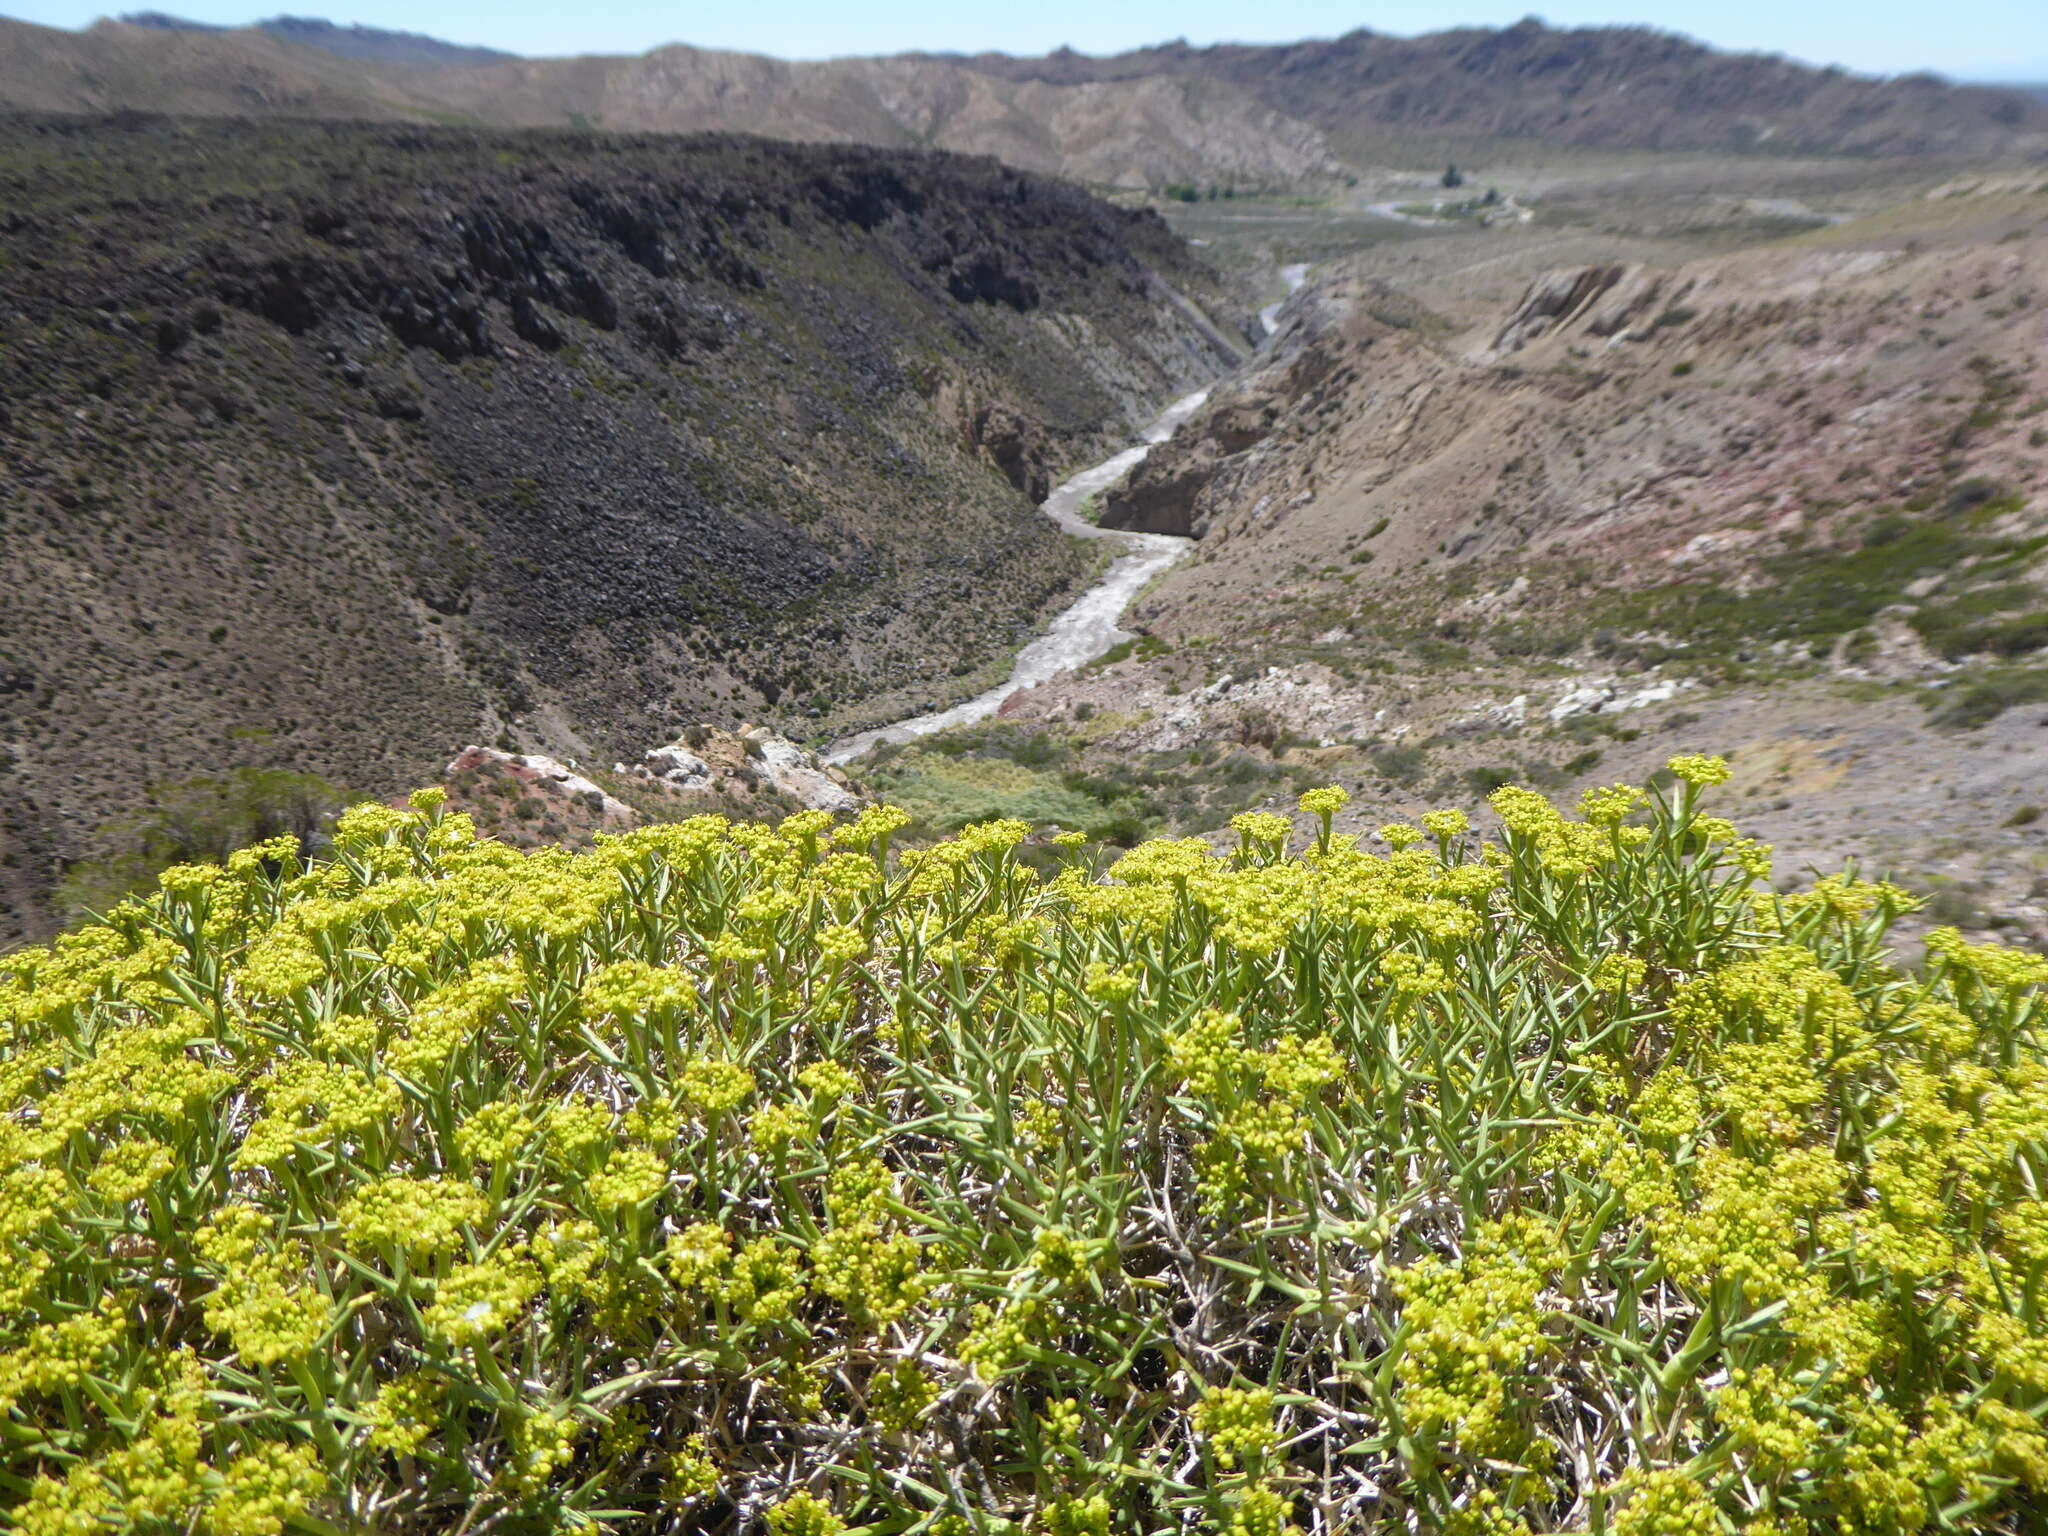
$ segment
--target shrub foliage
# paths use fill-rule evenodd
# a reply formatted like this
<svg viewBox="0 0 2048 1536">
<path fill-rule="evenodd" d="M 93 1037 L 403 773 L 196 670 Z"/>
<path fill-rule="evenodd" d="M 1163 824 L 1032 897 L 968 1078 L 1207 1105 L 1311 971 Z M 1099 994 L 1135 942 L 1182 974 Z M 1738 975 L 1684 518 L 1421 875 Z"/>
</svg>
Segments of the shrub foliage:
<svg viewBox="0 0 2048 1536">
<path fill-rule="evenodd" d="M 1341 791 L 1305 796 L 1312 834 L 1270 814 L 1239 817 L 1237 848 L 1153 841 L 1103 866 L 1072 837 L 1049 878 L 1019 860 L 1020 822 L 891 856 L 898 814 L 651 827 L 577 855 L 483 843 L 429 794 L 344 815 L 329 859 L 302 866 L 288 839 L 164 875 L 156 892 L 1 968 L 0 1376 L 7 1502 L 23 1531 L 381 1531 L 1158 1532 L 1959 1530 L 2014 1519 L 2048 1483 L 2044 1066 L 2040 958 L 1936 932 L 1924 970 L 1895 966 L 1884 935 L 1911 898 L 1846 876 L 1773 895 L 1765 851 L 1697 807 L 1723 766 L 1692 758 L 1665 792 L 1592 791 L 1575 820 L 1513 787 L 1495 793 L 1501 841 L 1481 845 L 1457 812 L 1387 830 L 1385 857 L 1330 829 Z"/>
<path fill-rule="evenodd" d="M 329 819 L 351 802 L 347 792 L 309 773 L 243 766 L 219 776 L 151 786 L 147 807 L 101 826 L 93 839 L 98 852 L 69 866 L 60 884 L 57 905 L 67 915 L 97 912 L 135 891 L 152 888 L 162 870 L 184 861 L 223 861 L 234 850 L 277 837 L 292 836 L 302 845 L 321 836 Z"/>
</svg>

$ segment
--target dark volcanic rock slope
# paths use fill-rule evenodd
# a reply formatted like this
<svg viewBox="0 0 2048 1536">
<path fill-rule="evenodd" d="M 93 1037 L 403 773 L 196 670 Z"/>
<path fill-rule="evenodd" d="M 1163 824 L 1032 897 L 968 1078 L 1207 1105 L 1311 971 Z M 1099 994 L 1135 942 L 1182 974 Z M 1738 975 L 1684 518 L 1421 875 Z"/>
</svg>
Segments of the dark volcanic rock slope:
<svg viewBox="0 0 2048 1536">
<path fill-rule="evenodd" d="M 857 698 L 923 701 L 1005 648 L 1081 577 L 1077 558 L 1022 494 L 1230 360 L 1167 296 L 1169 288 L 1218 309 L 1221 295 L 1160 223 L 981 160 L 716 138 L 666 140 L 346 127 L 20 119 L 0 124 L 0 883 L 17 932 L 102 819 L 137 803 L 145 788 L 243 764 L 288 765 L 378 793 L 426 776 L 463 740 L 501 740 L 567 755 L 631 757 L 687 719 L 836 718 Z"/>
</svg>

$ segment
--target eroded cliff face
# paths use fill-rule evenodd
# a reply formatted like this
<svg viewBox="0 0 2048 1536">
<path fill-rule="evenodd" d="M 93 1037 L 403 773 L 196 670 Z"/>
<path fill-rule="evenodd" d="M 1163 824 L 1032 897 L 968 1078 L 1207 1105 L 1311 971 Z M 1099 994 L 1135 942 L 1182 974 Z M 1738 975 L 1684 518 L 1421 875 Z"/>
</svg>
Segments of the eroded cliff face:
<svg viewBox="0 0 2048 1536">
<path fill-rule="evenodd" d="M 1235 507 L 1241 494 L 1310 445 L 1310 439 L 1329 425 L 1330 410 L 1358 380 L 1370 352 L 1383 337 L 1357 328 L 1359 317 L 1323 296 L 1300 313 L 1270 362 L 1237 375 L 1215 393 L 1194 419 L 1104 496 L 1100 521 L 1105 527 L 1202 539 L 1217 516 Z"/>
<path fill-rule="evenodd" d="M 1867 521 L 1889 513 L 1950 527 L 1962 513 L 1942 511 L 1965 482 L 1982 482 L 1979 503 L 2038 496 L 2048 394 L 2048 248 L 2039 232 L 2048 191 L 2032 182 L 1978 196 L 1976 208 L 1924 202 L 1861 227 L 1665 270 L 1616 262 L 1540 275 L 1510 309 L 1460 332 L 1340 263 L 1290 304 L 1282 331 L 1263 358 L 1213 391 L 1206 407 L 1105 501 L 1105 524 L 1199 537 L 1200 549 L 1151 593 L 1137 617 L 1170 633 L 1321 631 L 1365 608 L 1400 613 L 1427 633 L 1445 616 L 1414 605 L 1451 587 L 1466 630 L 1511 620 L 1566 634 L 1589 591 L 1766 591 L 1815 559 L 1865 548 Z M 1492 591 L 1480 610 L 1464 611 L 1474 586 Z"/>
<path fill-rule="evenodd" d="M 980 160 L 709 137 L 665 140 L 343 127 L 50 119 L 0 128 L 0 476 L 0 783 L 10 860 L 0 874 L 16 933 L 61 864 L 90 850 L 92 827 L 162 783 L 248 761 L 291 765 L 371 793 L 423 781 L 465 740 L 608 762 L 693 720 L 823 722 L 858 700 L 922 703 L 1004 651 L 1081 578 L 1080 561 L 1032 509 L 1040 486 L 1233 361 L 1230 340 L 1189 314 L 1229 309 L 1213 278 L 1158 221 Z"/>
</svg>

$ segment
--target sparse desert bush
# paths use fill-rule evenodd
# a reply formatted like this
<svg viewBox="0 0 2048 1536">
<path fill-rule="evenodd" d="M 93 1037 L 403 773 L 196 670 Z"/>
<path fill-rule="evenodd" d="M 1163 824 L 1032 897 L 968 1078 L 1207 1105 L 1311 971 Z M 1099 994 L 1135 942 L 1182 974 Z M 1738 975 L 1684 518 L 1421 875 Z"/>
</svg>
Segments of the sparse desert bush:
<svg viewBox="0 0 2048 1536">
<path fill-rule="evenodd" d="M 1943 504 L 1944 515 L 1953 518 L 1992 509 L 2010 510 L 2020 504 L 2020 498 L 2011 488 L 1997 481 L 1982 477 L 1973 477 L 1960 482 L 1948 494 Z"/>
<path fill-rule="evenodd" d="M 224 774 L 151 787 L 145 807 L 107 823 L 93 837 L 95 852 L 71 865 L 59 885 L 57 907 L 70 916 L 99 912 L 133 892 L 151 887 L 161 871 L 175 864 L 196 861 L 222 862 L 238 849 L 286 834 L 306 843 L 323 837 L 327 823 L 348 803 L 348 792 L 313 775 L 286 770 L 241 767 Z"/>
<path fill-rule="evenodd" d="M 1374 772 L 1395 785 L 1406 786 L 1417 782 L 1428 766 L 1429 750 L 1421 744 L 1398 743 L 1374 749 L 1369 756 Z"/>
<path fill-rule="evenodd" d="M 1287 725 L 1275 712 L 1261 705 L 1241 705 L 1227 726 L 1233 740 L 1240 746 L 1265 748 L 1270 750 L 1278 746 L 1290 734 Z"/>
<path fill-rule="evenodd" d="M 1515 623 L 1496 625 L 1485 634 L 1486 641 L 1497 656 L 1508 658 L 1552 658 L 1570 654 L 1580 644 L 1580 637 L 1563 625 Z M 1600 654 L 1612 654 L 1612 636 Z"/>
<path fill-rule="evenodd" d="M 1944 602 L 1927 604 L 1912 616 L 1912 625 L 1933 649 L 1952 660 L 1982 653 L 2011 659 L 2048 647 L 2048 615 L 2040 611 L 2041 593 L 2029 583 L 1999 583 L 1965 592 Z"/>
<path fill-rule="evenodd" d="M 1140 634 L 1116 643 L 1098 657 L 1084 665 L 1080 670 L 1085 674 L 1102 670 L 1134 657 L 1139 660 L 1150 660 L 1166 654 L 1171 650 L 1170 645 L 1159 637 L 1151 634 Z"/>
<path fill-rule="evenodd" d="M 1499 766 L 1483 765 L 1467 770 L 1461 777 L 1464 784 L 1475 796 L 1483 797 L 1502 787 L 1514 782 L 1515 775 L 1510 770 Z"/>
<path fill-rule="evenodd" d="M 2009 708 L 2048 701 L 2048 669 L 2023 669 L 1989 673 L 1955 690 L 1932 695 L 1934 725 L 1951 730 L 1971 730 L 1987 724 Z"/>
<path fill-rule="evenodd" d="M 1989 916 L 1978 893 L 1969 887 L 1952 881 L 1930 882 L 1930 888 L 1922 903 L 1921 913 L 1928 921 L 1960 927 L 1982 928 L 1989 925 Z"/>
<path fill-rule="evenodd" d="M 1240 817 L 1236 850 L 1149 842 L 1101 869 L 1075 848 L 1048 878 L 1018 862 L 1026 825 L 1000 821 L 892 859 L 901 813 L 654 826 L 575 855 L 484 844 L 431 793 L 342 817 L 329 861 L 302 866 L 289 840 L 164 873 L 158 891 L 0 967 L 5 1129 L 0 1185 L 0 1383 L 8 1498 L 22 1531 L 517 1531 L 1237 1533 L 2019 1529 L 2048 1485 L 2044 959 L 1937 930 L 1924 974 L 1900 972 L 1884 945 L 1906 893 L 1841 877 L 1774 895 L 1766 851 L 1698 808 L 1724 763 L 1679 758 L 1670 796 L 1596 789 L 1573 821 L 1527 790 L 1494 794 L 1503 841 L 1482 847 L 1451 811 L 1391 832 L 1385 859 L 1331 830 L 1341 791 L 1311 791 L 1306 844 L 1282 816 Z"/>
<path fill-rule="evenodd" d="M 1209 777 L 1217 784 L 1240 789 L 1266 784 L 1282 771 L 1274 765 L 1250 753 L 1234 752 L 1218 761 Z"/>
</svg>

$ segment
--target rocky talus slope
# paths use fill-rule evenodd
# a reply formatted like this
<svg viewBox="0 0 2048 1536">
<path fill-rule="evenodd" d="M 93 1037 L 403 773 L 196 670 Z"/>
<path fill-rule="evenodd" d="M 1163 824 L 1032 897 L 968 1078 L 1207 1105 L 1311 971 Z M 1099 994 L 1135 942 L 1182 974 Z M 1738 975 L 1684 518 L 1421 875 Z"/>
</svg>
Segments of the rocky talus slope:
<svg viewBox="0 0 2048 1536">
<path fill-rule="evenodd" d="M 1234 307 L 1161 223 L 981 159 L 748 141 L 56 118 L 0 123 L 0 883 L 11 936 L 40 916 L 54 870 L 91 851 L 93 827 L 162 784 L 243 762 L 287 764 L 371 793 L 427 780 L 464 740 L 610 763 L 672 736 L 681 720 L 820 719 L 861 698 L 880 711 L 932 703 L 999 658 L 1084 575 L 1082 560 L 1032 508 L 1048 476 L 1123 439 L 1149 412 L 1233 362 L 1235 342 L 1203 317 Z"/>
</svg>

